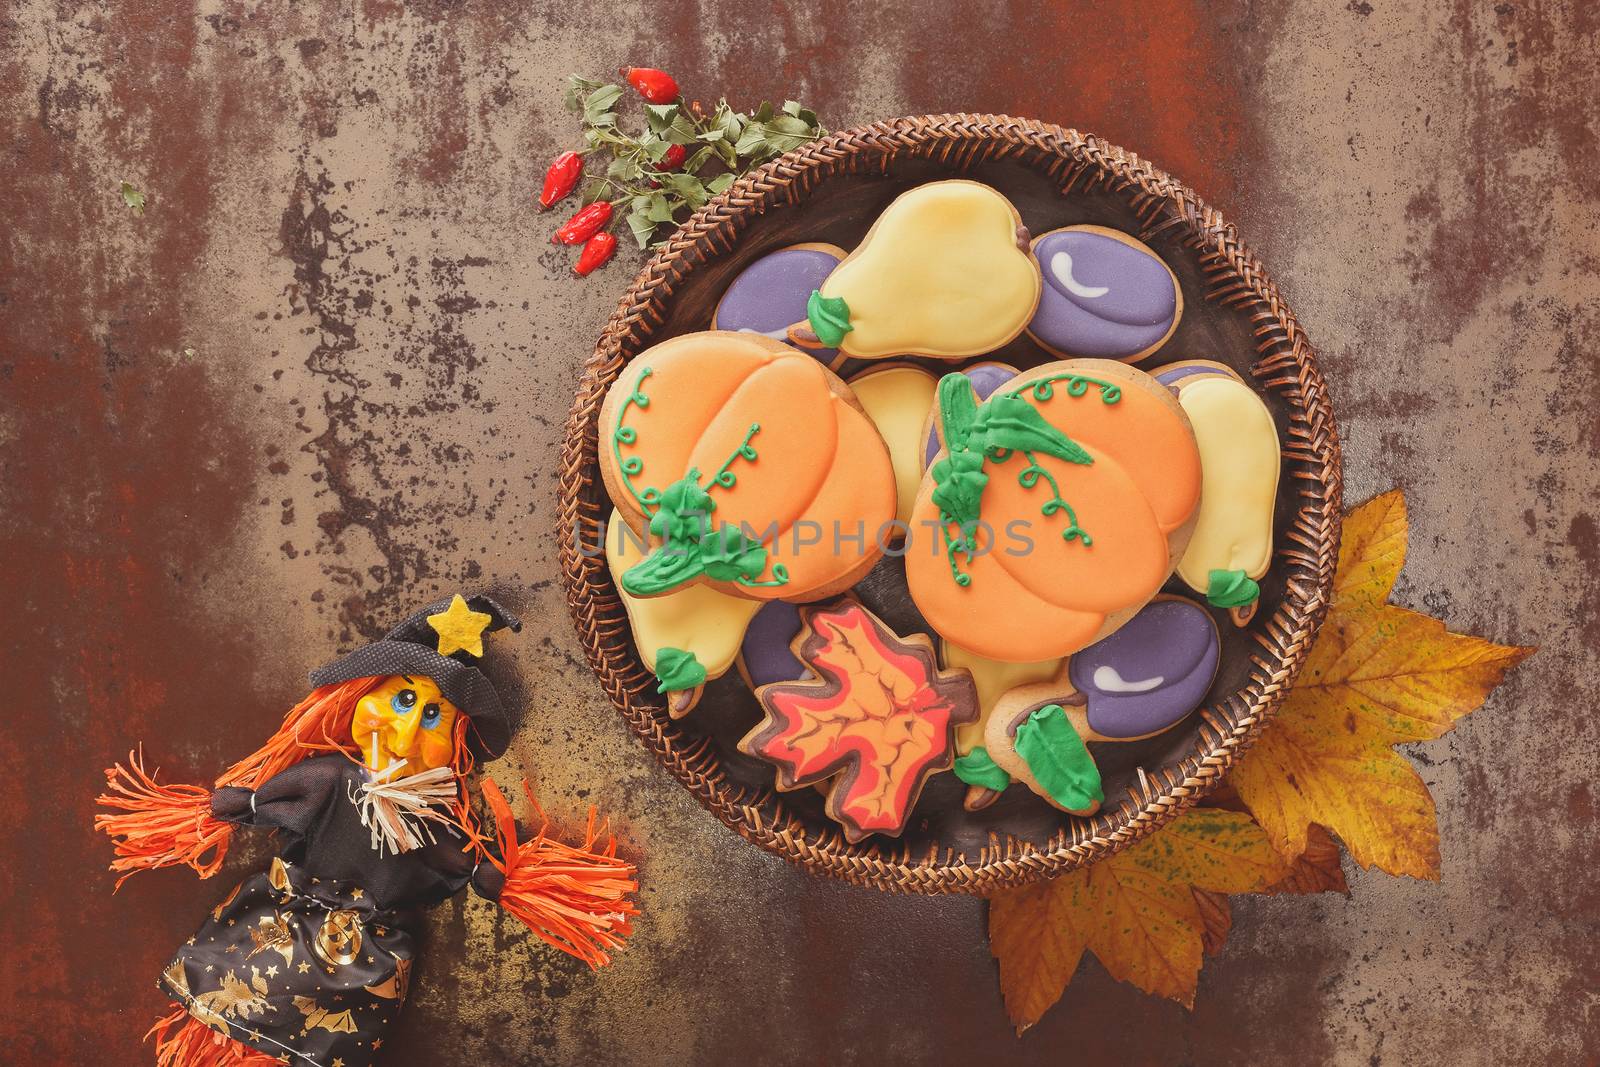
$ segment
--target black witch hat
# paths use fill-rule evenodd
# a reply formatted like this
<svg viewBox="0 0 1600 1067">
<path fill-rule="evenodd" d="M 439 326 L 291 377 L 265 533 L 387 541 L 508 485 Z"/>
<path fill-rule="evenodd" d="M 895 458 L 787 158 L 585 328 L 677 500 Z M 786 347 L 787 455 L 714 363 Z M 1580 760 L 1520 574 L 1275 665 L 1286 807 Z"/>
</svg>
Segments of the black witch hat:
<svg viewBox="0 0 1600 1067">
<path fill-rule="evenodd" d="M 382 639 L 359 648 L 311 672 L 310 681 L 313 688 L 364 677 L 417 674 L 433 679 L 444 697 L 471 720 L 468 744 L 479 759 L 494 759 L 504 753 L 511 737 L 511 724 L 497 692 L 478 666 L 484 652 L 482 635 L 504 628 L 520 632 L 521 621 L 486 594 L 463 597 L 458 594 L 415 612 Z"/>
</svg>

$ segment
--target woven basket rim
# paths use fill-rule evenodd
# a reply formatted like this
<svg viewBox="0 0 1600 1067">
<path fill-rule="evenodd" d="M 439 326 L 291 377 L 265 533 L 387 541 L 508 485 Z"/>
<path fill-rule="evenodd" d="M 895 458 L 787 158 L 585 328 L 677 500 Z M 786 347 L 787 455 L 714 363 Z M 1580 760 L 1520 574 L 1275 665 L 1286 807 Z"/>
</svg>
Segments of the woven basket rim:
<svg viewBox="0 0 1600 1067">
<path fill-rule="evenodd" d="M 1263 266 L 1220 213 L 1181 183 L 1136 155 L 1089 134 L 1038 121 L 1001 115 L 943 114 L 903 117 L 842 130 L 796 149 L 748 172 L 691 217 L 651 258 L 624 294 L 583 368 L 565 430 L 558 468 L 557 537 L 569 611 L 591 667 L 617 710 L 650 751 L 713 814 L 742 837 L 815 873 L 890 891 L 929 893 L 983 893 L 1060 874 L 1108 856 L 1158 828 L 1210 792 L 1274 713 L 1308 654 L 1330 598 L 1342 516 L 1342 467 L 1336 423 L 1314 349 Z M 1259 386 L 1277 391 L 1291 410 L 1283 457 L 1300 484 L 1300 509 L 1273 563 L 1288 570 L 1285 597 L 1260 634 L 1250 682 L 1200 726 L 1195 752 L 1153 776 L 1140 771 L 1131 813 L 1121 804 L 1089 819 L 1075 819 L 1045 843 L 994 837 L 974 858 L 937 845 L 913 857 L 908 847 L 869 840 L 852 845 L 838 832 L 818 832 L 784 812 L 780 794 L 738 786 L 724 778 L 710 736 L 692 736 L 671 720 L 633 646 L 626 617 L 603 559 L 583 553 L 579 525 L 598 521 L 600 508 L 583 500 L 583 489 L 596 480 L 598 415 L 606 390 L 633 353 L 648 344 L 677 283 L 699 264 L 728 252 L 770 206 L 796 203 L 831 174 L 890 169 L 897 157 L 930 158 L 958 169 L 989 159 L 1009 158 L 1038 163 L 1057 180 L 1062 193 L 1099 183 L 1125 196 L 1141 221 L 1140 238 L 1174 234 L 1197 253 L 1206 276 L 1206 299 L 1250 316 L 1258 357 L 1251 370 Z"/>
</svg>

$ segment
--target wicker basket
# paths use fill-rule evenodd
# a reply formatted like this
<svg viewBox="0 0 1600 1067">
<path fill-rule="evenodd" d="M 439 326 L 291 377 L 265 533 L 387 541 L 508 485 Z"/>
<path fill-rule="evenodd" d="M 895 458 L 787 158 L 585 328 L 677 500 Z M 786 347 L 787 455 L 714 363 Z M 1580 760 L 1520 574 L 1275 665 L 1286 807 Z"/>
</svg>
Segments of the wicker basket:
<svg viewBox="0 0 1600 1067">
<path fill-rule="evenodd" d="M 1221 216 L 1183 185 L 1130 153 L 1075 131 L 1024 119 L 961 114 L 902 118 L 832 134 L 752 171 L 691 218 L 633 281 L 586 364 L 566 428 L 560 461 L 559 516 L 560 557 L 570 610 L 590 663 L 617 709 L 658 760 L 718 818 L 745 838 L 814 872 L 893 891 L 979 893 L 1045 878 L 1092 862 L 1151 832 L 1211 790 L 1275 709 L 1303 661 L 1326 608 L 1337 554 L 1341 514 L 1341 462 L 1335 422 L 1313 349 L 1265 271 Z M 1096 222 L 1136 233 L 1166 259 L 1184 287 L 1186 311 L 1178 332 L 1154 361 L 1201 356 L 1227 362 L 1256 382 L 1279 427 L 1284 454 L 1272 570 L 1262 584 L 1262 604 L 1249 628 L 1224 633 L 1222 664 L 1206 708 L 1156 740 L 1098 748 L 1108 798 L 1101 814 L 1087 819 L 1064 816 L 1015 787 L 984 813 L 966 813 L 958 800 L 964 787 L 949 774 L 931 780 L 902 839 L 848 843 L 823 813 L 815 792 L 775 793 L 770 769 L 738 753 L 733 744 L 758 717 L 757 704 L 733 674 L 709 687 L 700 708 L 682 721 L 672 722 L 633 646 L 626 616 L 602 557 L 593 556 L 596 524 L 610 511 L 597 468 L 597 418 L 606 390 L 630 358 L 657 341 L 707 327 L 715 302 L 738 271 L 765 252 L 810 239 L 853 248 L 879 211 L 907 187 L 952 175 L 991 183 L 1011 199 L 1034 234 L 1072 223 Z M 994 358 L 1026 366 L 1048 358 L 1024 336 Z"/>
</svg>

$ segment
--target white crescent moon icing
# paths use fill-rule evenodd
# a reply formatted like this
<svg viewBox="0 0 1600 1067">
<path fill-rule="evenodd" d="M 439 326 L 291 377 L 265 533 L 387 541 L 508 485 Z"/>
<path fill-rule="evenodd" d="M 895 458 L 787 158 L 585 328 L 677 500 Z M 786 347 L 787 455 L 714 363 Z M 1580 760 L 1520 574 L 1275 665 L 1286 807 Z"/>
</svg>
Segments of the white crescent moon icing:
<svg viewBox="0 0 1600 1067">
<path fill-rule="evenodd" d="M 1095 669 L 1091 680 L 1095 688 L 1108 693 L 1140 693 L 1152 690 L 1163 684 L 1164 675 L 1136 681 L 1125 681 L 1113 666 L 1101 665 Z"/>
<path fill-rule="evenodd" d="M 1085 298 L 1098 298 L 1109 292 L 1109 287 L 1101 286 L 1086 286 L 1076 281 L 1072 274 L 1072 260 L 1067 252 L 1062 251 L 1051 255 L 1050 268 L 1053 275 L 1070 293 Z"/>
<path fill-rule="evenodd" d="M 782 328 L 768 331 L 762 331 L 747 327 L 741 327 L 735 332 L 756 334 L 776 340 L 786 340 L 787 336 L 787 332 L 786 328 Z"/>
</svg>

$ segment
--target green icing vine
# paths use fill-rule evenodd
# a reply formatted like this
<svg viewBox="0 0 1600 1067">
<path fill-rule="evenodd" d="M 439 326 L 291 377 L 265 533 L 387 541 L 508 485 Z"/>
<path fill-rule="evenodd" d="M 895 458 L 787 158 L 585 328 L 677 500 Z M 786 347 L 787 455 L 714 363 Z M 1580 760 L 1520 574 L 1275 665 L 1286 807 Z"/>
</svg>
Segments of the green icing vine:
<svg viewBox="0 0 1600 1067">
<path fill-rule="evenodd" d="M 938 386 L 939 411 L 946 454 L 930 471 L 936 483 L 931 500 L 939 508 L 946 554 L 954 580 L 961 586 L 969 585 L 972 577 L 961 570 L 959 556 L 971 561 L 976 551 L 975 535 L 981 512 L 981 499 L 989 478 L 984 462 L 1002 463 L 1015 452 L 1021 452 L 1029 464 L 1018 476 L 1020 486 L 1030 489 L 1043 477 L 1053 492 L 1040 511 L 1046 517 L 1065 512 L 1069 528 L 1062 534 L 1064 541 L 1080 540 L 1087 547 L 1093 540 L 1079 525 L 1072 507 L 1062 498 L 1056 481 L 1038 462 L 1035 453 L 1043 453 L 1073 464 L 1092 465 L 1090 454 L 1050 424 L 1036 408 L 1020 395 L 1025 389 L 996 394 L 980 405 L 969 379 L 962 372 L 944 375 Z M 1050 399 L 1052 382 L 1068 380 L 1068 394 L 1081 397 L 1091 383 L 1102 385 L 1102 401 L 1114 404 L 1121 394 L 1117 386 L 1079 375 L 1060 375 L 1029 386 L 1037 399 Z M 960 537 L 951 536 L 950 527 L 959 527 Z M 1106 400 L 1107 390 L 1115 394 Z"/>
<path fill-rule="evenodd" d="M 955 759 L 953 769 L 957 777 L 966 784 L 992 790 L 996 792 L 1004 791 L 1010 784 L 1010 775 L 997 765 L 984 747 L 978 746 L 968 753 Z"/>
<path fill-rule="evenodd" d="M 736 485 L 737 479 L 730 469 L 734 462 L 741 458 L 753 463 L 758 457 L 758 453 L 749 443 L 760 430 L 759 423 L 752 423 L 738 448 L 718 470 L 707 489 L 719 487 L 730 489 Z"/>
<path fill-rule="evenodd" d="M 1121 399 L 1122 391 L 1119 385 L 1084 375 L 1069 372 L 1045 377 L 1004 394 L 1014 397 L 1025 391 L 1032 393 L 1035 400 L 1046 402 L 1053 398 L 1055 382 L 1067 382 L 1067 395 L 1071 397 L 1082 397 L 1092 383 L 1099 388 L 1101 401 L 1108 405 L 1117 403 Z"/>
<path fill-rule="evenodd" d="M 643 382 L 654 372 L 647 366 L 642 368 L 634 388 L 624 401 L 618 414 L 617 426 L 612 435 L 612 443 L 614 456 L 624 484 L 643 512 L 650 513 L 661 500 L 661 492 L 653 487 L 645 487 L 642 492 L 635 487 L 632 479 L 642 473 L 643 459 L 633 455 L 624 460 L 621 449 L 623 445 L 633 445 L 638 439 L 637 429 L 623 425 L 629 408 L 633 405 L 641 410 L 648 408 L 649 398 L 642 391 Z"/>
<path fill-rule="evenodd" d="M 1075 539 L 1080 539 L 1085 547 L 1091 546 L 1093 542 L 1089 534 L 1080 527 L 1074 510 L 1061 496 L 1059 486 L 1053 476 L 1039 464 L 1032 452 L 1023 452 L 1029 464 L 1018 476 L 1018 482 L 1024 488 L 1031 489 L 1042 476 L 1050 487 L 1052 496 L 1041 508 L 1041 514 L 1046 518 L 1065 511 L 1069 526 L 1062 533 L 1062 539 L 1069 542 Z"/>
<path fill-rule="evenodd" d="M 1102 802 L 1104 798 L 1101 776 L 1083 741 L 1060 705 L 1050 704 L 1036 710 L 1015 731 L 1015 749 L 1037 781 L 1056 802 L 1068 810 L 1083 811 Z"/>
<path fill-rule="evenodd" d="M 1227 609 L 1246 606 L 1259 598 L 1259 585 L 1241 570 L 1212 569 L 1208 576 L 1209 581 L 1206 596 L 1209 603 L 1215 607 Z"/>
<path fill-rule="evenodd" d="M 655 672 L 658 682 L 657 692 L 664 694 L 669 692 L 693 690 L 704 683 L 707 678 L 707 671 L 693 652 L 670 647 L 663 647 L 657 652 Z"/>
</svg>

